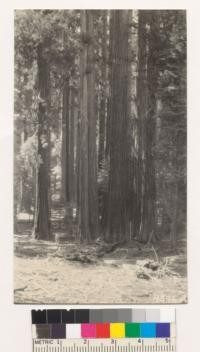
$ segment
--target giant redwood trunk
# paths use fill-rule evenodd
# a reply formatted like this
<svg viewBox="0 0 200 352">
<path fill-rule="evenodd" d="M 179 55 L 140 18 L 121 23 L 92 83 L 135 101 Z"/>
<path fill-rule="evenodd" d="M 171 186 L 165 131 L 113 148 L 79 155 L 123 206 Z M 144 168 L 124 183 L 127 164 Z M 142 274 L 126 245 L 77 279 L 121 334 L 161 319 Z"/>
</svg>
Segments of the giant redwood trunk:
<svg viewBox="0 0 200 352">
<path fill-rule="evenodd" d="M 147 44 L 146 21 L 146 11 L 140 10 L 138 17 L 138 68 L 137 91 L 137 102 L 138 124 L 138 160 L 136 173 L 137 207 L 136 217 L 137 219 L 137 236 L 141 237 L 141 235 L 143 232 L 143 226 L 144 216 L 143 212 L 144 206 L 144 185 L 145 163 L 145 127 L 147 104 Z"/>
<path fill-rule="evenodd" d="M 74 90 L 72 86 L 70 86 L 70 81 L 67 77 L 64 87 L 63 92 L 62 125 L 62 181 L 61 198 L 63 202 L 65 210 L 65 218 L 70 215 L 69 211 L 70 209 L 72 214 L 72 210 L 74 201 L 75 183 L 75 177 L 74 173 L 75 173 L 74 167 L 75 153 L 75 142 L 74 136 L 75 126 L 74 103 Z"/>
<path fill-rule="evenodd" d="M 41 43 L 38 48 L 38 55 L 37 59 L 38 67 L 38 77 L 39 99 L 38 117 L 37 130 L 37 154 L 36 177 L 36 189 L 35 208 L 35 212 L 33 234 L 34 238 L 46 240 L 50 239 L 49 201 L 49 157 L 49 135 L 48 116 L 48 112 L 49 84 L 49 74 L 47 61 L 43 55 L 43 47 Z"/>
<path fill-rule="evenodd" d="M 157 233 L 156 226 L 156 190 L 155 167 L 155 153 L 154 149 L 155 145 L 156 121 L 157 116 L 158 72 L 159 43 L 159 34 L 158 11 L 150 11 L 148 15 L 149 19 L 149 23 L 150 29 L 148 39 L 148 46 L 147 71 L 147 88 L 148 92 L 147 107 L 146 136 L 146 161 L 145 184 L 145 198 L 146 212 L 147 216 L 144 231 L 144 239 L 148 240 L 152 240 L 156 237 Z"/>
<path fill-rule="evenodd" d="M 158 23 L 156 11 L 141 11 L 139 13 L 138 52 L 138 59 L 139 63 L 138 72 L 138 106 L 139 128 L 139 142 L 138 165 L 138 214 L 140 218 L 140 230 L 139 237 L 142 242 L 147 242 L 153 239 L 156 235 L 156 223 L 155 216 L 156 194 L 155 175 L 154 154 L 155 136 L 156 114 L 156 109 L 157 103 L 156 99 L 158 75 L 158 68 L 156 64 L 158 57 L 158 39 L 156 40 L 158 33 Z"/>
<path fill-rule="evenodd" d="M 88 175 L 89 187 L 88 191 L 89 211 L 89 222 L 90 238 L 93 239 L 97 236 L 98 230 L 98 203 L 97 180 L 97 159 L 96 136 L 96 125 L 97 121 L 95 91 L 95 84 L 94 61 L 94 12 L 90 10 L 86 12 L 87 24 L 87 28 L 89 40 L 87 51 L 87 67 L 86 71 L 87 79 L 87 85 L 88 95 L 87 99 L 88 121 Z"/>
<path fill-rule="evenodd" d="M 81 57 L 81 86 L 80 109 L 80 157 L 79 187 L 80 207 L 79 211 L 80 219 L 80 229 L 81 239 L 89 241 L 97 235 L 98 217 L 97 179 L 96 170 L 97 165 L 96 156 L 96 116 L 95 112 L 94 71 L 93 32 L 93 11 L 87 11 L 83 10 L 81 13 L 81 26 L 83 47 Z"/>
<path fill-rule="evenodd" d="M 109 149 L 110 167 L 108 193 L 106 237 L 107 241 L 115 241 L 125 239 L 127 228 L 127 208 L 128 190 L 127 186 L 128 168 L 128 128 L 128 89 L 129 85 L 128 50 L 129 24 L 128 26 L 129 10 L 115 10 L 111 12 L 111 32 L 110 37 L 112 41 L 111 46 L 111 98 L 109 130 Z"/>
</svg>

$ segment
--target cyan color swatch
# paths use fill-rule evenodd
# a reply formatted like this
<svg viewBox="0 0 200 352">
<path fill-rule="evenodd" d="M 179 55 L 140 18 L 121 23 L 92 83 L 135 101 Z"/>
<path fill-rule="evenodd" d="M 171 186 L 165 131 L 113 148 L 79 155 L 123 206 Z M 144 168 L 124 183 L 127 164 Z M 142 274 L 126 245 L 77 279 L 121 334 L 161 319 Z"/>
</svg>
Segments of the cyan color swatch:
<svg viewBox="0 0 200 352">
<path fill-rule="evenodd" d="M 156 324 L 154 323 L 141 323 L 140 326 L 140 337 L 145 338 L 152 338 L 156 337 Z"/>
</svg>

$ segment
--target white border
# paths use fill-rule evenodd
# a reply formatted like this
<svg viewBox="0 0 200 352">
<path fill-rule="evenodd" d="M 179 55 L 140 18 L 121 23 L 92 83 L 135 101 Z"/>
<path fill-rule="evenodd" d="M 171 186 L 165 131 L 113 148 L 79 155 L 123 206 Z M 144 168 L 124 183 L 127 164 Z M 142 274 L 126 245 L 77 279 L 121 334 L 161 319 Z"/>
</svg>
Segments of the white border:
<svg viewBox="0 0 200 352">
<path fill-rule="evenodd" d="M 199 175 L 200 167 L 200 2 L 196 1 L 137 0 L 116 1 L 101 0 L 101 2 L 72 0 L 72 2 L 60 0 L 55 1 L 51 0 L 17 0 L 13 1 L 9 0 L 1 5 L 0 14 L 0 337 L 0 350 L 11 352 L 31 352 L 31 329 L 30 310 L 32 306 L 14 306 L 13 301 L 13 259 L 12 214 L 13 153 L 12 136 L 13 120 L 12 116 L 13 108 L 13 9 L 34 8 L 127 8 L 173 9 L 180 8 L 188 10 L 188 260 L 189 304 L 185 306 L 177 306 L 178 352 L 198 352 L 199 342 L 200 288 L 199 272 L 200 266 L 200 228 L 199 224 L 200 194 L 200 179 Z M 43 306 L 33 306 L 38 308 Z"/>
</svg>

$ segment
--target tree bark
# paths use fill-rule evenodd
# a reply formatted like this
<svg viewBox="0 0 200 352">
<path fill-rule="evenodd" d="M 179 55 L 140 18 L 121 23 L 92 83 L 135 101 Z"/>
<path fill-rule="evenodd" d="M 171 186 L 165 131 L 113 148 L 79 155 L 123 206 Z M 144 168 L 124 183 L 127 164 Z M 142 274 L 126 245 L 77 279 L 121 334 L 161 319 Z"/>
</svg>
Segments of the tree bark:
<svg viewBox="0 0 200 352">
<path fill-rule="evenodd" d="M 138 69 L 137 92 L 137 102 L 138 124 L 138 157 L 136 191 L 137 189 L 137 210 L 136 215 L 138 228 L 137 229 L 138 235 L 140 238 L 143 231 L 143 213 L 144 191 L 144 170 L 145 166 L 144 157 L 144 125 L 146 116 L 147 94 L 147 45 L 146 22 L 146 11 L 140 10 L 138 17 Z"/>
<path fill-rule="evenodd" d="M 110 126 L 110 144 L 109 148 L 110 166 L 108 193 L 108 201 L 106 239 L 109 241 L 116 241 L 120 240 L 126 236 L 127 226 L 127 207 L 128 191 L 127 187 L 128 167 L 128 144 L 127 140 L 128 134 L 128 82 L 129 78 L 128 57 L 128 47 L 129 27 L 128 25 L 129 11 L 125 10 L 114 10 L 111 14 L 111 41 L 112 39 L 111 48 L 111 103 Z"/>
<path fill-rule="evenodd" d="M 83 45 L 81 60 L 81 93 L 80 110 L 81 114 L 80 127 L 80 178 L 79 186 L 80 206 L 80 227 L 81 239 L 89 241 L 96 237 L 98 225 L 98 208 L 97 185 L 97 171 L 96 148 L 96 125 L 95 102 L 94 71 L 93 32 L 93 12 L 89 10 L 87 11 L 81 11 L 81 25 Z"/>
<path fill-rule="evenodd" d="M 154 155 L 153 149 L 155 142 L 155 131 L 156 109 L 157 104 L 156 97 L 157 90 L 158 70 L 156 63 L 158 53 L 157 50 L 158 40 L 154 39 L 158 36 L 158 26 L 156 13 L 141 10 L 139 13 L 139 22 L 138 45 L 139 49 L 138 56 L 139 65 L 138 72 L 138 89 L 137 93 L 138 97 L 139 134 L 138 172 L 138 215 L 140 218 L 140 226 L 139 237 L 142 242 L 147 242 L 153 239 L 156 235 L 155 207 L 156 201 L 156 193 Z M 147 33 L 147 24 L 149 26 L 149 30 Z"/>
<path fill-rule="evenodd" d="M 157 65 L 159 49 L 159 33 L 158 16 L 157 11 L 149 11 L 149 22 L 150 28 L 149 35 L 147 69 L 147 87 L 148 91 L 147 108 L 146 138 L 147 143 L 146 146 L 146 160 L 145 189 L 147 212 L 146 234 L 146 238 L 153 240 L 156 238 L 157 231 L 156 216 L 156 191 L 155 168 L 155 155 L 154 151 L 155 141 L 156 119 L 157 111 L 157 100 L 158 78 L 158 65 Z"/>
<path fill-rule="evenodd" d="M 80 207 L 80 232 L 81 240 L 90 240 L 89 225 L 89 211 L 88 188 L 88 117 L 87 104 L 88 100 L 87 77 L 87 44 L 83 41 L 83 46 L 81 58 L 81 88 L 80 109 L 81 113 L 80 126 L 80 181 L 79 185 Z M 81 26 L 82 34 L 86 39 L 87 30 L 87 14 L 85 10 L 81 12 Z"/>
<path fill-rule="evenodd" d="M 75 103 L 74 96 L 74 91 L 72 86 L 70 89 L 70 119 L 69 124 L 70 122 L 69 131 L 69 166 L 68 164 L 69 172 L 69 200 L 71 204 L 71 208 L 73 208 L 74 198 L 74 180 L 75 182 L 74 168 L 75 154 L 74 156 L 75 150 L 74 140 L 75 124 L 74 104 Z"/>
<path fill-rule="evenodd" d="M 63 89 L 63 93 L 62 112 L 62 179 L 61 198 L 66 208 L 66 204 L 69 199 L 69 171 L 68 167 L 69 161 L 69 79 L 67 78 Z"/>
<path fill-rule="evenodd" d="M 93 239 L 97 236 L 98 230 L 98 202 L 97 179 L 97 159 L 96 136 L 96 125 L 97 121 L 95 93 L 95 85 L 94 62 L 94 17 L 93 19 L 94 13 L 92 10 L 86 12 L 87 20 L 87 24 L 89 39 L 90 37 L 87 53 L 87 83 L 88 95 L 87 100 L 88 108 L 88 151 L 89 155 L 88 162 L 88 175 L 89 187 L 88 191 L 89 211 L 89 220 L 90 238 Z"/>
<path fill-rule="evenodd" d="M 109 42 L 108 47 L 109 52 L 108 57 L 108 73 L 107 71 L 108 83 L 109 87 L 108 88 L 107 109 L 106 129 L 106 142 L 105 153 L 106 157 L 108 157 L 110 150 L 110 139 L 111 111 L 111 93 L 112 85 L 111 81 L 112 73 L 112 59 L 114 56 L 113 48 L 114 50 L 113 42 L 114 44 L 113 38 L 114 34 L 113 25 L 113 21 L 112 10 L 110 10 L 108 11 L 109 21 L 109 25 L 108 23 L 109 29 Z"/>
<path fill-rule="evenodd" d="M 103 25 L 102 32 L 102 44 L 101 46 L 102 56 L 101 77 L 102 83 L 100 100 L 99 115 L 99 140 L 98 161 L 98 166 L 100 170 L 102 167 L 103 160 L 105 159 L 105 151 L 106 131 L 107 109 L 107 95 L 106 97 L 107 91 L 107 11 L 103 9 L 102 16 L 102 27 Z"/>
<path fill-rule="evenodd" d="M 49 171 L 49 146 L 50 142 L 49 133 L 48 110 L 49 96 L 49 70 L 48 65 L 43 53 L 43 46 L 41 43 L 38 47 L 38 55 L 37 59 L 38 67 L 38 75 L 39 97 L 38 122 L 37 131 L 38 157 L 36 171 L 36 185 L 35 214 L 34 221 L 33 236 L 38 239 L 49 240 L 51 236 L 50 231 L 49 208 Z"/>
</svg>

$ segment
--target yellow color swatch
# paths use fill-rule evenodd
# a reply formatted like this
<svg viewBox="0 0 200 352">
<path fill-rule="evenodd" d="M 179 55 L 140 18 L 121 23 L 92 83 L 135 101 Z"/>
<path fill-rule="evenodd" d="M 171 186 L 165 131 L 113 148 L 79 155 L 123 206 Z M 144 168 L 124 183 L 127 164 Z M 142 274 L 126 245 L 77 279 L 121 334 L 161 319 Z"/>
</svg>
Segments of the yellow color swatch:
<svg viewBox="0 0 200 352">
<path fill-rule="evenodd" d="M 124 338 L 125 336 L 125 324 L 123 323 L 110 323 L 110 338 Z"/>
</svg>

